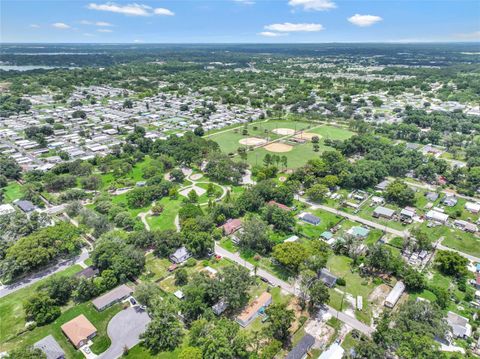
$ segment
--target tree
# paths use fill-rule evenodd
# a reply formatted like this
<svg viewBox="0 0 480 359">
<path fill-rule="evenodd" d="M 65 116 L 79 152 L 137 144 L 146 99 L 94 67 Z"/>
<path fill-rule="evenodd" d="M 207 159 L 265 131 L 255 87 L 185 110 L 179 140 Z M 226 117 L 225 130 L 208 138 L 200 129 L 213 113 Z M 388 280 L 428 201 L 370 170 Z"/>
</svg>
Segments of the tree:
<svg viewBox="0 0 480 359">
<path fill-rule="evenodd" d="M 227 266 L 220 274 L 219 277 L 221 283 L 220 286 L 220 297 L 224 298 L 228 304 L 230 309 L 234 310 L 245 306 L 248 301 L 248 291 L 253 282 L 252 278 L 248 269 L 237 265 Z"/>
<path fill-rule="evenodd" d="M 130 99 L 125 99 L 123 103 L 123 108 L 127 108 L 129 109 L 133 108 L 133 101 Z"/>
<path fill-rule="evenodd" d="M 173 230 L 166 230 L 164 231 L 154 231 L 153 234 L 154 252 L 156 256 L 163 257 L 167 257 L 174 253 L 176 249 L 183 245 L 184 241 L 182 234 Z"/>
<path fill-rule="evenodd" d="M 27 319 L 35 321 L 39 325 L 44 325 L 53 321 L 60 316 L 61 312 L 59 307 L 56 305 L 54 300 L 49 297 L 46 293 L 40 292 L 42 293 L 37 293 L 25 301 L 23 305 Z"/>
<path fill-rule="evenodd" d="M 73 288 L 75 287 L 76 282 L 74 278 L 67 277 L 61 276 L 52 276 L 39 286 L 39 291 L 44 292 L 52 299 L 55 301 L 55 304 L 60 306 L 66 304 L 69 300 L 71 296 Z"/>
<path fill-rule="evenodd" d="M 319 143 L 319 136 L 312 136 L 311 141 L 312 143 L 317 144 Z"/>
<path fill-rule="evenodd" d="M 124 239 L 116 233 L 114 231 L 112 234 L 104 236 L 98 239 L 92 252 L 91 253 L 92 263 L 101 271 L 111 269 L 114 273 L 116 277 L 120 282 L 124 282 L 129 279 L 133 279 L 141 273 L 145 265 L 145 257 L 143 252 L 126 243 Z"/>
<path fill-rule="evenodd" d="M 287 210 L 278 207 L 274 205 L 265 206 L 262 212 L 262 216 L 265 221 L 270 224 L 273 225 L 276 230 L 287 232 L 294 228 L 296 222 L 291 212 Z"/>
<path fill-rule="evenodd" d="M 9 353 L 8 352 L 5 358 L 8 359 L 47 359 L 46 355 L 41 349 L 32 347 L 22 347 L 20 348 L 16 348 L 12 349 Z"/>
<path fill-rule="evenodd" d="M 9 179 L 16 179 L 20 178 L 22 169 L 21 168 L 14 159 L 10 157 L 0 156 L 0 173 L 4 176 Z"/>
<path fill-rule="evenodd" d="M 184 173 L 179 169 L 173 169 L 170 173 L 170 179 L 175 182 L 180 183 L 181 183 L 184 181 L 185 177 Z"/>
<path fill-rule="evenodd" d="M 287 242 L 276 245 L 273 249 L 272 257 L 281 264 L 291 270 L 295 273 L 298 273 L 301 265 L 305 262 L 308 257 L 308 252 L 302 244 L 295 242 Z"/>
<path fill-rule="evenodd" d="M 197 136 L 201 137 L 203 136 L 205 132 L 203 128 L 204 127 L 199 126 L 194 129 L 194 134 Z"/>
<path fill-rule="evenodd" d="M 243 232 L 238 235 L 239 239 L 239 246 L 244 249 L 248 249 L 254 251 L 265 254 L 269 253 L 272 248 L 273 244 L 269 237 L 268 228 L 267 224 L 265 222 L 254 216 L 253 216 L 244 222 L 243 228 Z"/>
<path fill-rule="evenodd" d="M 289 330 L 294 319 L 295 318 L 293 310 L 287 309 L 287 305 L 284 303 L 282 304 L 279 303 L 275 304 L 271 304 L 266 310 L 267 319 L 266 320 L 267 326 L 265 330 L 268 335 L 281 342 L 285 344 L 289 341 L 290 335 Z"/>
<path fill-rule="evenodd" d="M 424 275 L 410 266 L 407 266 L 403 271 L 403 280 L 407 288 L 411 291 L 422 291 L 426 286 L 426 279 Z"/>
<path fill-rule="evenodd" d="M 179 357 L 179 359 L 201 359 L 203 358 L 202 351 L 200 348 L 194 347 L 186 347 L 180 352 Z"/>
<path fill-rule="evenodd" d="M 148 307 L 149 307 L 153 304 L 155 299 L 161 297 L 162 291 L 159 286 L 153 283 L 149 282 L 144 282 L 136 287 L 135 293 L 135 297 L 139 303 Z"/>
<path fill-rule="evenodd" d="M 412 205 L 415 200 L 415 193 L 408 185 L 403 182 L 399 180 L 395 180 L 395 181 L 389 184 L 386 189 L 386 199 L 399 205 L 399 206 L 403 206 Z"/>
<path fill-rule="evenodd" d="M 308 198 L 312 201 L 317 202 L 322 202 L 326 197 L 327 191 L 328 193 L 328 189 L 325 185 L 321 184 L 314 184 L 313 186 L 308 189 L 305 193 Z"/>
<path fill-rule="evenodd" d="M 467 268 L 468 260 L 457 253 L 452 251 L 445 251 L 441 250 L 437 252 L 435 258 L 435 262 L 438 266 L 439 270 L 443 273 L 447 275 L 459 277 L 465 276 L 467 272 Z"/>
<path fill-rule="evenodd" d="M 188 251 L 194 256 L 200 257 L 205 255 L 209 252 L 213 250 L 214 242 L 211 234 L 206 232 L 192 232 L 186 235 L 185 245 Z"/>
<path fill-rule="evenodd" d="M 175 285 L 178 286 L 182 286 L 188 283 L 188 274 L 186 269 L 184 268 L 180 268 L 182 269 L 177 270 L 174 275 L 175 281 Z"/>
<path fill-rule="evenodd" d="M 182 326 L 177 317 L 177 310 L 174 304 L 168 300 L 155 300 L 150 310 L 151 321 L 148 325 L 146 331 L 141 335 L 141 339 L 143 339 L 142 345 L 149 349 L 154 355 L 162 351 L 172 351 L 180 345 L 184 336 Z"/>
<path fill-rule="evenodd" d="M 327 288 L 323 282 L 317 280 L 310 286 L 309 291 L 309 302 L 310 308 L 312 311 L 316 308 L 323 305 L 329 301 L 330 296 Z"/>
</svg>

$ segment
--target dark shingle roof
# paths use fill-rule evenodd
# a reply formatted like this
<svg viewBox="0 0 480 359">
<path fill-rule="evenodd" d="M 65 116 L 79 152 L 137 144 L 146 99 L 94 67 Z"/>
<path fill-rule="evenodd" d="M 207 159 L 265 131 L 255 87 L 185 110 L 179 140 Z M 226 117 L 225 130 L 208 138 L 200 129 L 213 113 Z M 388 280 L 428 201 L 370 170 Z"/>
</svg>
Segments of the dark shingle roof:
<svg viewBox="0 0 480 359">
<path fill-rule="evenodd" d="M 305 334 L 300 341 L 287 355 L 285 359 L 302 359 L 315 342 L 315 341 L 314 337 L 309 334 Z"/>
</svg>

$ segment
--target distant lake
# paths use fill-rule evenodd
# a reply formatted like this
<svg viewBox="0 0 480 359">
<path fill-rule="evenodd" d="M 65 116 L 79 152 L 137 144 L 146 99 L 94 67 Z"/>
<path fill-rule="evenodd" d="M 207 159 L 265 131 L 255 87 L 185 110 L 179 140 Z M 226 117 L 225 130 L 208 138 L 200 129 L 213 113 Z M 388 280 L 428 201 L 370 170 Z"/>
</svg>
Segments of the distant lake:
<svg viewBox="0 0 480 359">
<path fill-rule="evenodd" d="M 26 65 L 21 66 L 11 65 L 0 65 L 0 70 L 9 71 L 26 71 L 38 69 L 51 69 L 60 68 L 55 66 Z M 72 68 L 70 67 L 63 67 L 66 68 Z"/>
</svg>

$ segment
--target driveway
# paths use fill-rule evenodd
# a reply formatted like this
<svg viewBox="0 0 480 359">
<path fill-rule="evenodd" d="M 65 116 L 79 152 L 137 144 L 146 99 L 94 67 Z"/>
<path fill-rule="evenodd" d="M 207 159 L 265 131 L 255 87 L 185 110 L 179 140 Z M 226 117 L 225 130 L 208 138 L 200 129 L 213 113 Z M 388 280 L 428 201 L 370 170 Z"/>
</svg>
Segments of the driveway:
<svg viewBox="0 0 480 359">
<path fill-rule="evenodd" d="M 148 324 L 151 320 L 146 311 L 137 306 L 135 307 L 130 307 L 116 314 L 110 321 L 107 328 L 108 335 L 111 340 L 111 346 L 97 358 L 101 359 L 115 359 L 122 356 L 125 346 L 131 348 L 139 343 L 141 334 L 145 331 Z"/>
</svg>

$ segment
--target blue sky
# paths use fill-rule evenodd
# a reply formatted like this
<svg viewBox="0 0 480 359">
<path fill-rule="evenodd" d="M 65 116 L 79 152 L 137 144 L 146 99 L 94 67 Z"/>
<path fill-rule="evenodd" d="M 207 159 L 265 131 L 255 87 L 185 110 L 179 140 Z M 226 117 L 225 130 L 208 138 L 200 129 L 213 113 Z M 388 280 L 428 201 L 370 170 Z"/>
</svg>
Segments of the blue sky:
<svg viewBox="0 0 480 359">
<path fill-rule="evenodd" d="M 38 0 L 2 0 L 0 7 L 1 24 L 0 42 L 46 42 L 151 43 L 226 43 L 247 42 L 251 43 L 268 42 L 272 43 L 333 42 L 409 42 L 480 41 L 480 1 L 476 0 L 322 0 L 228 0 L 206 1 L 202 0 L 150 1 L 135 0 L 129 1 L 89 1 L 67 0 L 44 1 Z"/>
</svg>

